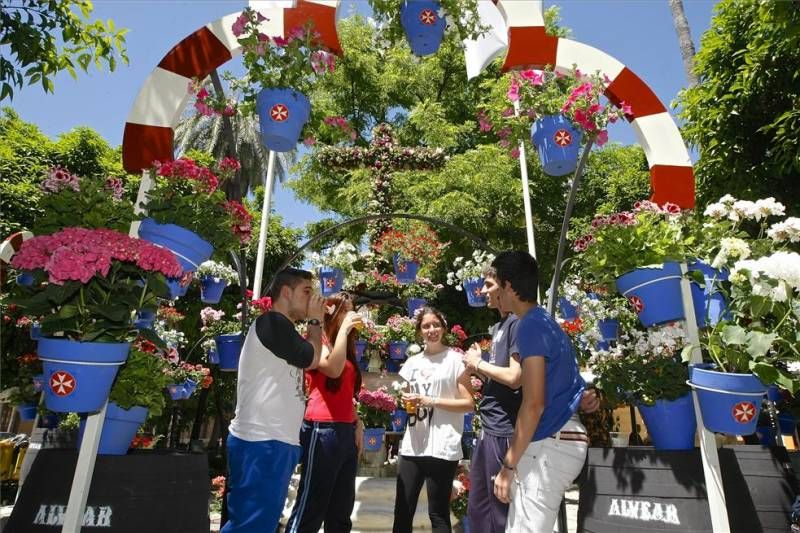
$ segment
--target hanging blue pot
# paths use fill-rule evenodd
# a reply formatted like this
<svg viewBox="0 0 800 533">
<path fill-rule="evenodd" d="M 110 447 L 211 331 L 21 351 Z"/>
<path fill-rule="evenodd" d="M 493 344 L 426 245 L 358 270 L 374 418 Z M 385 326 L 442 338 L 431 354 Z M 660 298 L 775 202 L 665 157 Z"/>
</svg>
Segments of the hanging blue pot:
<svg viewBox="0 0 800 533">
<path fill-rule="evenodd" d="M 236 334 L 220 335 L 215 337 L 217 349 L 216 350 L 219 355 L 220 360 L 219 365 L 221 371 L 229 371 L 233 372 L 238 370 L 239 358 L 242 346 L 242 334 Z"/>
<path fill-rule="evenodd" d="M 408 347 L 409 343 L 402 341 L 390 341 L 389 344 L 389 351 L 390 359 L 399 360 L 404 360 L 406 357 L 406 351 Z"/>
<path fill-rule="evenodd" d="M 31 322 L 30 333 L 30 338 L 33 340 L 39 340 L 42 336 L 41 330 L 41 326 L 38 321 Z"/>
<path fill-rule="evenodd" d="M 167 385 L 167 391 L 171 399 L 176 401 L 184 399 L 184 389 L 183 384 L 174 383 Z"/>
<path fill-rule="evenodd" d="M 28 403 L 24 404 L 20 404 L 15 407 L 19 415 L 20 421 L 31 421 L 35 419 L 37 410 L 37 405 L 34 403 Z"/>
<path fill-rule="evenodd" d="M 378 451 L 382 449 L 385 432 L 385 428 L 365 428 L 364 433 L 364 449 L 367 451 Z"/>
<path fill-rule="evenodd" d="M 414 318 L 416 311 L 423 308 L 427 304 L 427 300 L 423 298 L 409 298 L 407 301 L 407 309 L 409 317 Z"/>
<path fill-rule="evenodd" d="M 47 381 L 44 390 L 46 407 L 53 412 L 95 412 L 101 409 L 108 396 L 119 367 L 126 361 L 130 347 L 129 343 L 80 342 L 66 339 L 45 338 L 38 340 L 38 351 Z"/>
<path fill-rule="evenodd" d="M 309 99 L 303 93 L 287 88 L 265 88 L 259 93 L 256 99 L 256 112 L 258 113 L 263 144 L 268 148 L 277 152 L 286 152 L 295 148 L 303 128 L 310 116 L 311 106 Z"/>
<path fill-rule="evenodd" d="M 401 363 L 401 361 L 393 359 L 387 359 L 385 363 L 386 372 L 395 373 L 399 372 Z"/>
<path fill-rule="evenodd" d="M 463 281 L 463 287 L 466 294 L 469 306 L 474 307 L 484 307 L 486 304 L 486 296 L 480 292 L 484 284 L 484 280 L 483 276 L 478 278 L 472 278 Z"/>
<path fill-rule="evenodd" d="M 359 362 L 362 360 L 365 351 L 368 346 L 367 341 L 362 339 L 357 339 L 355 342 L 355 346 L 356 354 L 355 352 L 356 361 Z"/>
<path fill-rule="evenodd" d="M 152 329 L 156 318 L 156 312 L 154 311 L 140 310 L 137 315 L 137 318 L 134 322 L 134 326 L 138 329 Z"/>
<path fill-rule="evenodd" d="M 107 407 L 98 450 L 98 455 L 126 455 L 131 443 L 139 428 L 147 418 L 148 409 L 140 406 L 134 406 L 127 410 L 120 407 L 115 402 L 110 402 Z M 79 448 L 83 437 L 86 422 L 84 418 L 80 423 L 78 441 Z"/>
<path fill-rule="evenodd" d="M 689 393 L 673 401 L 663 400 L 657 400 L 653 406 L 640 405 L 637 406 L 653 443 L 656 449 L 663 450 L 693 450 L 696 430 L 696 423 L 692 395 Z"/>
<path fill-rule="evenodd" d="M 701 410 L 704 426 L 711 431 L 735 435 L 749 435 L 755 432 L 763 398 L 767 389 L 755 375 L 718 372 L 696 365 L 690 365 L 690 378 L 689 383 L 696 391 Z"/>
<path fill-rule="evenodd" d="M 318 274 L 320 280 L 321 292 L 324 295 L 331 295 L 340 292 L 344 282 L 344 274 L 341 269 L 333 267 L 319 267 Z"/>
<path fill-rule="evenodd" d="M 175 300 L 183 296 L 187 293 L 190 284 L 191 278 L 167 278 L 167 284 L 169 288 L 169 300 Z"/>
<path fill-rule="evenodd" d="M 408 0 L 401 5 L 400 12 L 400 21 L 410 45 L 412 52 L 418 56 L 425 56 L 435 53 L 440 47 L 446 27 L 446 21 L 439 13 L 441 6 L 439 2 L 427 0 Z"/>
<path fill-rule="evenodd" d="M 571 304 L 568 299 L 564 297 L 559 297 L 559 308 L 561 316 L 565 320 L 575 320 L 579 315 L 577 307 Z"/>
<path fill-rule="evenodd" d="M 532 127 L 531 134 L 532 143 L 537 147 L 542 168 L 545 173 L 551 176 L 562 176 L 572 173 L 576 168 L 582 136 L 581 132 L 573 126 L 570 120 L 560 115 L 548 115 L 536 120 Z"/>
<path fill-rule="evenodd" d="M 194 393 L 197 388 L 198 384 L 197 382 L 191 379 L 186 379 L 183 385 L 184 393 L 184 398 L 187 399 Z"/>
<path fill-rule="evenodd" d="M 473 421 L 475 416 L 475 412 L 468 412 L 464 414 L 463 423 L 463 432 L 473 432 Z"/>
<path fill-rule="evenodd" d="M 216 365 L 220 363 L 220 359 L 217 351 L 215 347 L 213 347 L 208 349 L 207 353 L 207 357 L 208 363 L 212 365 Z"/>
<path fill-rule="evenodd" d="M 793 435 L 796 429 L 797 424 L 797 420 L 792 414 L 787 412 L 788 413 L 779 413 L 778 417 L 779 429 L 783 435 Z"/>
<path fill-rule="evenodd" d="M 770 385 L 767 390 L 767 398 L 772 401 L 777 403 L 783 400 L 783 395 L 780 388 L 775 385 Z"/>
<path fill-rule="evenodd" d="M 174 253 L 184 272 L 194 272 L 201 263 L 209 259 L 214 250 L 213 245 L 201 238 L 195 233 L 183 227 L 172 224 L 159 224 L 151 218 L 142 219 L 139 229 L 139 237 L 153 243 L 170 250 Z"/>
<path fill-rule="evenodd" d="M 721 284 L 729 279 L 727 269 L 718 270 L 705 263 L 697 261 L 688 265 L 688 271 L 699 271 L 703 273 L 705 287 L 701 288 L 697 283 L 691 283 L 691 291 L 698 328 L 714 327 L 721 319 L 730 320 L 732 316 L 729 310 L 724 295 L 721 291 Z"/>
<path fill-rule="evenodd" d="M 209 276 L 204 276 L 200 278 L 201 294 L 201 300 L 203 303 L 216 304 L 220 302 L 225 289 L 228 285 L 227 281 Z"/>
<path fill-rule="evenodd" d="M 32 286 L 34 282 L 34 277 L 32 273 L 28 272 L 21 272 L 16 276 L 15 280 L 17 285 L 24 286 Z"/>
<path fill-rule="evenodd" d="M 619 321 L 615 319 L 604 319 L 598 321 L 598 328 L 602 338 L 605 341 L 616 341 L 617 339 L 619 327 Z"/>
<path fill-rule="evenodd" d="M 398 282 L 402 284 L 406 284 L 414 282 L 416 279 L 419 268 L 419 264 L 413 261 L 409 261 L 402 259 L 396 254 L 393 257 L 393 263 L 395 275 Z"/>
<path fill-rule="evenodd" d="M 358 361 L 358 363 L 360 370 L 365 372 L 369 370 L 369 359 L 365 359 L 363 358 Z"/>
<path fill-rule="evenodd" d="M 643 326 L 648 327 L 658 324 L 684 319 L 683 306 L 680 287 L 681 275 L 680 265 L 676 262 L 666 262 L 662 267 L 654 268 L 639 268 L 618 277 L 616 281 L 617 291 L 629 300 Z"/>
<path fill-rule="evenodd" d="M 407 421 L 408 416 L 407 412 L 403 409 L 396 409 L 392 414 L 391 421 L 392 431 L 399 432 L 404 432 Z"/>
</svg>

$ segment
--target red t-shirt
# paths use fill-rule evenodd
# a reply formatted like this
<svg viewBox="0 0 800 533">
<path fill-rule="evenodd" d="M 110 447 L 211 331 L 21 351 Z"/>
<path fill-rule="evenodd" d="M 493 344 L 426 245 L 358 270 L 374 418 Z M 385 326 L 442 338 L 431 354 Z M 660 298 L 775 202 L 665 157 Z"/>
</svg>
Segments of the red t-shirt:
<svg viewBox="0 0 800 533">
<path fill-rule="evenodd" d="M 335 392 L 328 389 L 326 385 L 327 376 L 319 370 L 306 371 L 306 381 L 309 398 L 307 404 L 304 418 L 309 421 L 324 422 L 341 422 L 352 423 L 356 421 L 356 415 L 353 401 L 356 375 L 355 365 L 351 361 L 346 360 L 339 389 Z"/>
</svg>

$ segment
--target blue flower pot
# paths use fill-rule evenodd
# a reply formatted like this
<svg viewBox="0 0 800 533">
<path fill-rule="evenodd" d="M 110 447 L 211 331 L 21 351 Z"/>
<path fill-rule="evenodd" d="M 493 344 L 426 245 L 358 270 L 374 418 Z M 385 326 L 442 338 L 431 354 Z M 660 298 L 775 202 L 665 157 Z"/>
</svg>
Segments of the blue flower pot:
<svg viewBox="0 0 800 533">
<path fill-rule="evenodd" d="M 695 262 L 688 265 L 688 271 L 702 271 L 706 287 L 702 288 L 696 283 L 691 283 L 691 290 L 694 308 L 698 327 L 702 328 L 715 326 L 721 319 L 730 320 L 732 316 L 730 312 L 724 295 L 721 291 L 721 286 L 723 282 L 727 281 L 729 272 L 725 269 L 718 270 L 703 262 Z"/>
<path fill-rule="evenodd" d="M 542 168 L 545 173 L 551 176 L 563 176 L 574 172 L 577 165 L 582 136 L 581 132 L 573 126 L 570 120 L 560 115 L 548 115 L 536 120 L 532 127 L 531 134 L 532 142 L 537 148 Z"/>
<path fill-rule="evenodd" d="M 396 254 L 393 257 L 393 263 L 395 275 L 398 282 L 402 284 L 406 284 L 414 282 L 416 279 L 419 268 L 419 264 L 413 261 L 408 261 L 401 258 Z"/>
<path fill-rule="evenodd" d="M 37 406 L 34 402 L 29 404 L 20 404 L 15 407 L 19 415 L 20 421 L 31 421 L 35 419 L 37 410 Z"/>
<path fill-rule="evenodd" d="M 189 280 L 182 282 L 180 278 L 167 278 L 167 284 L 169 288 L 169 300 L 175 300 L 183 296 L 187 293 L 190 284 Z"/>
<path fill-rule="evenodd" d="M 613 341 L 617 340 L 618 333 L 619 327 L 619 321 L 615 319 L 604 319 L 599 321 L 598 322 L 598 328 L 602 337 L 603 341 Z"/>
<path fill-rule="evenodd" d="M 408 347 L 409 343 L 402 341 L 390 341 L 389 344 L 389 351 L 390 359 L 394 360 L 403 361 L 406 357 L 406 351 Z"/>
<path fill-rule="evenodd" d="M 797 421 L 795 417 L 790 413 L 780 413 L 778 416 L 779 427 L 782 434 L 785 435 L 793 435 L 795 431 L 797 425 Z"/>
<path fill-rule="evenodd" d="M 359 362 L 362 360 L 365 351 L 368 346 L 367 341 L 362 339 L 357 339 L 355 342 L 355 346 L 356 354 L 355 352 L 356 361 Z"/>
<path fill-rule="evenodd" d="M 212 365 L 216 365 L 220 363 L 220 359 L 217 351 L 216 348 L 210 348 L 207 353 L 207 355 L 208 363 Z"/>
<path fill-rule="evenodd" d="M 408 416 L 407 412 L 403 409 L 396 409 L 392 414 L 391 421 L 392 431 L 399 432 L 404 431 L 407 422 Z"/>
<path fill-rule="evenodd" d="M 214 250 L 213 245 L 201 238 L 195 233 L 183 227 L 172 224 L 159 224 L 151 218 L 147 218 L 141 221 L 139 229 L 139 237 L 170 250 L 174 253 L 184 271 L 195 271 L 200 264 L 209 259 Z"/>
<path fill-rule="evenodd" d="M 708 369 L 706 365 L 690 365 L 690 376 L 689 383 L 696 391 L 705 427 L 711 431 L 735 435 L 749 435 L 755 432 L 763 398 L 767 389 L 755 375 L 718 372 Z"/>
<path fill-rule="evenodd" d="M 408 0 L 401 5 L 400 12 L 400 21 L 413 53 L 418 56 L 425 56 L 435 53 L 439 48 L 443 39 L 446 27 L 446 20 L 438 13 L 441 7 L 439 2 L 427 0 Z"/>
<path fill-rule="evenodd" d="M 559 297 L 559 307 L 560 313 L 563 319 L 568 320 L 572 320 L 577 319 L 579 315 L 577 307 L 571 304 L 568 299 L 564 297 Z"/>
<path fill-rule="evenodd" d="M 39 340 L 42 336 L 41 330 L 41 326 L 37 320 L 31 323 L 30 331 L 29 335 L 32 340 Z"/>
<path fill-rule="evenodd" d="M 783 395 L 780 388 L 775 385 L 770 385 L 767 389 L 767 398 L 772 401 L 777 403 L 783 400 Z"/>
<path fill-rule="evenodd" d="M 463 432 L 473 432 L 473 420 L 475 416 L 475 412 L 469 412 L 464 414 L 463 423 Z"/>
<path fill-rule="evenodd" d="M 220 335 L 215 337 L 215 341 L 217 346 L 216 350 L 219 355 L 219 366 L 221 371 L 229 371 L 234 372 L 238 370 L 239 357 L 241 352 L 243 339 L 241 334 L 231 334 L 227 335 Z"/>
<path fill-rule="evenodd" d="M 226 280 L 221 280 L 208 276 L 204 276 L 200 278 L 201 294 L 201 301 L 204 303 L 214 304 L 219 303 L 228 284 Z"/>
<path fill-rule="evenodd" d="M 484 277 L 474 278 L 464 280 L 462 284 L 467 297 L 468 305 L 472 307 L 484 307 L 486 304 L 486 299 L 485 295 L 481 294 L 481 290 L 484 284 Z"/>
<path fill-rule="evenodd" d="M 654 325 L 684 319 L 684 314 L 680 286 L 681 276 L 680 265 L 676 262 L 668 262 L 659 268 L 639 268 L 618 277 L 616 281 L 617 291 L 628 299 L 637 314 L 642 326 L 649 327 Z"/>
<path fill-rule="evenodd" d="M 637 406 L 653 443 L 656 449 L 663 450 L 690 450 L 694 448 L 694 441 L 696 430 L 696 419 L 694 411 L 692 395 L 689 393 L 673 401 L 657 400 L 653 406 L 639 405 Z"/>
<path fill-rule="evenodd" d="M 127 410 L 123 409 L 113 402 L 109 402 L 107 409 L 97 454 L 104 455 L 126 455 L 131 443 L 139 428 L 147 418 L 148 409 L 137 405 Z M 82 440 L 85 428 L 85 419 L 80 422 L 78 442 L 79 447 Z"/>
<path fill-rule="evenodd" d="M 187 399 L 194 393 L 197 388 L 198 384 L 195 380 L 188 379 L 183 383 L 184 393 L 184 398 Z"/>
<path fill-rule="evenodd" d="M 302 130 L 310 115 L 311 107 L 309 99 L 302 93 L 286 88 L 269 88 L 261 90 L 256 99 L 256 112 L 258 113 L 263 144 L 268 148 L 277 152 L 286 152 L 292 150 L 297 144 Z"/>
<path fill-rule="evenodd" d="M 183 384 L 178 384 L 174 383 L 167 386 L 167 390 L 169 394 L 171 399 L 176 401 L 184 399 L 184 389 Z"/>
<path fill-rule="evenodd" d="M 409 298 L 407 301 L 407 309 L 409 317 L 414 318 L 415 314 L 417 310 L 423 308 L 427 304 L 427 300 L 423 298 Z"/>
<path fill-rule="evenodd" d="M 78 342 L 66 339 L 43 338 L 38 341 L 38 351 L 47 381 L 44 390 L 46 407 L 53 412 L 95 412 L 101 409 L 107 398 L 118 369 L 127 359 L 130 347 L 129 343 Z"/>
<path fill-rule="evenodd" d="M 369 370 L 369 359 L 363 359 L 363 358 L 358 361 L 358 363 L 360 370 L 365 372 Z"/>
<path fill-rule="evenodd" d="M 388 359 L 385 364 L 386 372 L 397 373 L 400 369 L 401 361 L 393 359 Z"/>
<path fill-rule="evenodd" d="M 15 280 L 17 285 L 24 286 L 32 286 L 34 282 L 34 277 L 32 273 L 28 272 L 22 272 L 16 276 Z"/>
<path fill-rule="evenodd" d="M 364 433 L 364 449 L 367 451 L 378 451 L 382 449 L 385 432 L 385 428 L 365 428 Z"/>
<path fill-rule="evenodd" d="M 344 274 L 341 269 L 333 267 L 320 267 L 318 270 L 318 275 L 320 280 L 321 292 L 324 295 L 332 295 L 341 291 L 344 281 Z"/>
<path fill-rule="evenodd" d="M 156 318 L 156 311 L 148 311 L 142 310 L 137 313 L 137 318 L 134 322 L 134 326 L 138 329 L 152 329 Z"/>
</svg>

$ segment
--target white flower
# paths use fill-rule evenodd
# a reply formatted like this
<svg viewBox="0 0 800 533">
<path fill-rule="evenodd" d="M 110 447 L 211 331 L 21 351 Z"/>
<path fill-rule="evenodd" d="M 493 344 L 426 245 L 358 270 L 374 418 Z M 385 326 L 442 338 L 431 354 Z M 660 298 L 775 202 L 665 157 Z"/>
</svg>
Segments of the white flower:
<svg viewBox="0 0 800 533">
<path fill-rule="evenodd" d="M 744 240 L 737 238 L 723 238 L 721 242 L 720 250 L 712 262 L 711 267 L 718 269 L 726 265 L 731 258 L 740 259 L 745 259 L 750 256 L 751 251 L 749 246 Z"/>
<path fill-rule="evenodd" d="M 783 221 L 775 224 L 767 231 L 767 235 L 776 242 L 783 242 L 787 241 L 793 243 L 800 242 L 800 218 L 794 217 L 789 217 Z"/>
<path fill-rule="evenodd" d="M 717 219 L 721 219 L 727 216 L 728 212 L 728 208 L 723 204 L 719 203 L 715 203 L 707 206 L 704 212 L 704 216 L 708 216 Z"/>
<path fill-rule="evenodd" d="M 238 273 L 231 267 L 224 264 L 209 260 L 200 264 L 196 272 L 198 278 L 206 276 L 213 278 L 218 281 L 224 280 L 230 284 L 238 283 Z"/>
<path fill-rule="evenodd" d="M 780 251 L 755 260 L 748 260 L 738 261 L 734 266 L 731 272 L 731 283 L 739 284 L 748 279 L 753 286 L 754 294 L 769 296 L 772 290 L 767 281 L 760 280 L 762 274 L 771 279 L 787 283 L 794 290 L 800 289 L 800 253 Z"/>
<path fill-rule="evenodd" d="M 800 376 L 800 361 L 791 361 L 787 363 L 787 367 L 788 371 L 796 375 Z"/>
<path fill-rule="evenodd" d="M 736 199 L 729 194 L 726 194 L 718 200 L 718 203 L 726 205 L 731 205 L 737 201 Z"/>
<path fill-rule="evenodd" d="M 422 352 L 422 348 L 417 344 L 413 343 L 408 346 L 406 353 L 409 356 L 417 355 L 417 354 Z"/>
<path fill-rule="evenodd" d="M 777 202 L 772 196 L 765 199 L 760 199 L 755 202 L 756 216 L 756 220 L 761 220 L 762 218 L 766 218 L 770 216 L 782 216 L 785 211 L 785 206 L 779 202 Z"/>
<path fill-rule="evenodd" d="M 728 215 L 729 220 L 736 222 L 748 219 L 756 219 L 757 213 L 756 205 L 754 202 L 745 200 L 740 200 L 735 202 L 734 202 Z"/>
</svg>

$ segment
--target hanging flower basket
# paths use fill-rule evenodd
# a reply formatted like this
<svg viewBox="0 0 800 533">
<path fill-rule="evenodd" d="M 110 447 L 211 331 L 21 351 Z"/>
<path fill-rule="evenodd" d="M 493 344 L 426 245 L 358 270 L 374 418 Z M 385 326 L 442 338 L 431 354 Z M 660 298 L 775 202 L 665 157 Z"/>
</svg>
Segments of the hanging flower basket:
<svg viewBox="0 0 800 533">
<path fill-rule="evenodd" d="M 214 338 L 217 346 L 216 352 L 219 354 L 219 366 L 221 371 L 227 371 L 234 372 L 238 370 L 239 359 L 242 346 L 242 334 L 238 334 L 220 335 Z"/>
<path fill-rule="evenodd" d="M 654 268 L 639 268 L 618 277 L 616 281 L 617 291 L 628 299 L 637 314 L 642 326 L 649 327 L 658 324 L 684 319 L 683 306 L 680 287 L 681 275 L 680 265 L 676 262 L 666 262 L 662 267 Z"/>
<path fill-rule="evenodd" d="M 189 398 L 193 394 L 197 387 L 197 382 L 188 378 L 185 382 L 178 384 L 171 384 L 166 387 L 172 400 L 184 400 Z"/>
<path fill-rule="evenodd" d="M 35 419 L 37 410 L 37 405 L 34 403 L 30 403 L 28 404 L 22 404 L 15 406 L 16 409 L 19 415 L 20 421 L 26 422 L 27 421 L 31 421 Z"/>
<path fill-rule="evenodd" d="M 213 347 L 208 349 L 207 353 L 208 363 L 214 365 L 218 365 L 220 362 L 220 358 L 217 351 L 216 347 Z"/>
<path fill-rule="evenodd" d="M 568 119 L 560 115 L 547 115 L 537 120 L 533 125 L 531 131 L 531 139 L 538 151 L 542 168 L 545 173 L 551 176 L 563 176 L 574 172 L 576 167 L 581 143 L 582 133 L 574 127 Z"/>
<path fill-rule="evenodd" d="M 484 278 L 473 278 L 464 280 L 463 287 L 466 294 L 469 306 L 474 307 L 484 307 L 486 304 L 486 297 L 480 292 L 484 284 Z"/>
<path fill-rule="evenodd" d="M 404 431 L 407 422 L 408 416 L 407 412 L 403 409 L 396 409 L 392 414 L 391 423 L 392 427 L 392 431 L 399 432 Z"/>
<path fill-rule="evenodd" d="M 186 271 L 184 275 L 178 278 L 168 278 L 167 282 L 170 292 L 169 296 L 172 301 L 184 296 L 188 291 L 192 278 L 192 272 Z"/>
<path fill-rule="evenodd" d="M 127 410 L 120 407 L 115 402 L 110 402 L 107 407 L 98 450 L 99 455 L 126 455 L 131 443 L 139 428 L 147 418 L 148 409 L 140 406 L 134 406 Z M 85 419 L 80 422 L 78 442 L 79 448 L 83 437 L 86 423 Z"/>
<path fill-rule="evenodd" d="M 199 237 L 196 233 L 177 225 L 171 224 L 159 224 L 151 218 L 145 218 L 139 226 L 139 237 L 169 250 L 173 252 L 178 260 L 184 272 L 194 272 L 200 264 L 209 259 L 214 250 L 212 244 Z"/>
<path fill-rule="evenodd" d="M 29 335 L 32 340 L 39 340 L 42 336 L 41 329 L 41 325 L 36 321 L 31 323 L 30 331 Z"/>
<path fill-rule="evenodd" d="M 730 319 L 731 317 L 724 294 L 721 291 L 721 284 L 729 279 L 727 269 L 718 270 L 705 263 L 697 261 L 688 265 L 688 272 L 698 271 L 702 273 L 705 286 L 701 288 L 697 283 L 691 283 L 691 290 L 697 323 L 699 328 L 713 327 L 722 319 Z"/>
<path fill-rule="evenodd" d="M 101 409 L 108 396 L 112 384 L 119 368 L 127 359 L 130 347 L 129 343 L 115 343 L 81 342 L 64 339 L 44 338 L 39 340 L 38 351 L 47 380 L 45 388 L 45 403 L 48 409 L 55 412 L 95 412 Z"/>
<path fill-rule="evenodd" d="M 204 276 L 200 278 L 201 294 L 201 301 L 204 303 L 214 304 L 219 303 L 228 284 L 226 280 L 210 277 L 212 276 Z"/>
<path fill-rule="evenodd" d="M 364 433 L 364 449 L 367 451 L 379 451 L 382 449 L 385 432 L 385 428 L 365 428 Z"/>
<path fill-rule="evenodd" d="M 463 432 L 473 432 L 473 421 L 475 416 L 475 412 L 469 412 L 464 414 L 463 425 Z"/>
<path fill-rule="evenodd" d="M 290 88 L 266 88 L 259 93 L 256 99 L 256 110 L 259 116 L 261 134 L 263 144 L 271 150 L 278 152 L 286 152 L 294 149 L 298 142 L 302 130 L 309 118 L 311 109 L 310 100 L 303 94 Z"/>
<path fill-rule="evenodd" d="M 579 315 L 577 307 L 571 304 L 568 299 L 564 297 L 559 297 L 559 308 L 561 316 L 565 320 L 572 320 L 577 319 Z"/>
<path fill-rule="evenodd" d="M 692 395 L 689 393 L 673 401 L 663 400 L 657 400 L 653 406 L 640 405 L 637 406 L 651 438 L 656 449 L 663 450 L 690 450 L 694 448 L 694 444 L 696 429 L 696 423 Z"/>
<path fill-rule="evenodd" d="M 401 5 L 400 12 L 400 21 L 412 51 L 416 56 L 425 56 L 435 53 L 439 48 L 443 39 L 446 27 L 446 21 L 440 14 L 441 6 L 439 2 L 426 0 L 408 0 Z"/>
<path fill-rule="evenodd" d="M 407 302 L 407 309 L 409 318 L 414 318 L 416 311 L 422 308 L 427 304 L 427 300 L 423 298 L 409 298 Z"/>
<path fill-rule="evenodd" d="M 419 268 L 419 263 L 412 261 L 410 261 L 400 258 L 396 253 L 393 257 L 393 263 L 396 280 L 400 283 L 403 284 L 413 283 L 416 279 Z"/>
<path fill-rule="evenodd" d="M 390 341 L 389 344 L 389 351 L 390 359 L 401 361 L 406 358 L 406 351 L 408 347 L 409 343 L 402 341 Z"/>
<path fill-rule="evenodd" d="M 344 274 L 341 269 L 333 267 L 321 267 L 318 272 L 319 280 L 320 278 L 321 293 L 324 295 L 331 295 L 340 292 L 344 282 Z"/>
<path fill-rule="evenodd" d="M 749 435 L 755 433 L 763 397 L 768 389 L 755 375 L 718 372 L 711 370 L 705 365 L 692 365 L 690 369 L 690 379 L 687 383 L 696 391 L 701 410 L 704 426 L 711 431 L 733 435 Z"/>
</svg>

